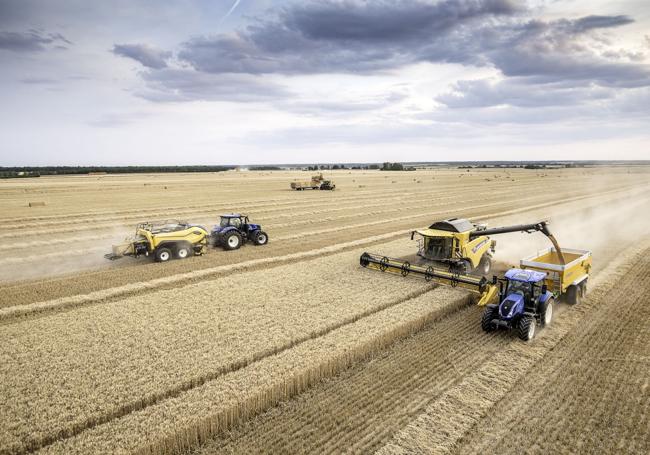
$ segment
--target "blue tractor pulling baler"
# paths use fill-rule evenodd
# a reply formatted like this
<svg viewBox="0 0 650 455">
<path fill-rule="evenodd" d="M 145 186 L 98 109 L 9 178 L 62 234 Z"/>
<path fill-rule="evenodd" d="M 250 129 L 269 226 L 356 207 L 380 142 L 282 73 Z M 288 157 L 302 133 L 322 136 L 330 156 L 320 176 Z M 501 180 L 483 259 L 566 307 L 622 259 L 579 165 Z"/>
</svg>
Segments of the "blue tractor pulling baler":
<svg viewBox="0 0 650 455">
<path fill-rule="evenodd" d="M 234 213 L 221 215 L 219 225 L 213 227 L 210 236 L 211 242 L 215 247 L 220 246 L 227 250 L 234 250 L 240 248 L 243 242 L 250 241 L 255 245 L 265 245 L 269 239 L 267 233 L 261 229 L 261 225 L 250 223 L 248 216 Z"/>
</svg>

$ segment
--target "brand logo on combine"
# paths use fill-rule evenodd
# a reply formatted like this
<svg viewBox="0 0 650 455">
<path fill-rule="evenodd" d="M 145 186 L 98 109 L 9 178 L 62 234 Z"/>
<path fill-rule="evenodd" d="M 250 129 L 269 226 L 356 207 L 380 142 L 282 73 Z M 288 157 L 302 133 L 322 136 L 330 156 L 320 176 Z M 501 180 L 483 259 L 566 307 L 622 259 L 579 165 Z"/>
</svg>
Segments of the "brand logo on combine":
<svg viewBox="0 0 650 455">
<path fill-rule="evenodd" d="M 475 253 L 485 244 L 489 241 L 486 239 L 480 242 L 472 248 L 472 252 Z"/>
</svg>

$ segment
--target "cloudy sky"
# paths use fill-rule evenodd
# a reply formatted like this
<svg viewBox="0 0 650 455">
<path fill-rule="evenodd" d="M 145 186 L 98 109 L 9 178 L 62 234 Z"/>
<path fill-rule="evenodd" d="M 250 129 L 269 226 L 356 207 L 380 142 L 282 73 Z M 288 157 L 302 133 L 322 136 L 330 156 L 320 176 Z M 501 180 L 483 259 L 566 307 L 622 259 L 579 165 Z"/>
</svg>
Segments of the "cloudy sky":
<svg viewBox="0 0 650 455">
<path fill-rule="evenodd" d="M 101 2 L 82 0 L 0 0 L 0 166 L 38 165 L 209 164 L 478 160 L 609 159 L 650 159 L 650 1 L 535 0 L 235 0 L 117 0 Z"/>
</svg>

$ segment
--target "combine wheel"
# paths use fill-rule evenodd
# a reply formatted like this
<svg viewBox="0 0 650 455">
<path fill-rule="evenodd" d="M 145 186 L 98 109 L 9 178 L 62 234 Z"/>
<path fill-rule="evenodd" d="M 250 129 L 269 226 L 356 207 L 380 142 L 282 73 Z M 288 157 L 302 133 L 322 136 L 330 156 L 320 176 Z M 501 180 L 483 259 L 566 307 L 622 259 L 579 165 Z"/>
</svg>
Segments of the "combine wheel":
<svg viewBox="0 0 650 455">
<path fill-rule="evenodd" d="M 227 234 L 225 238 L 223 243 L 224 249 L 229 250 L 234 250 L 240 247 L 242 242 L 242 238 L 240 234 L 236 232 L 232 232 Z"/>
<path fill-rule="evenodd" d="M 539 310 L 540 318 L 540 326 L 544 327 L 550 324 L 552 320 L 554 307 L 554 298 L 549 298 L 548 300 L 540 304 Z"/>
<path fill-rule="evenodd" d="M 259 246 L 264 245 L 268 243 L 268 236 L 265 232 L 260 230 L 261 231 L 256 231 L 253 236 L 253 242 L 254 244 Z"/>
<path fill-rule="evenodd" d="M 192 250 L 190 246 L 188 245 L 181 245 L 177 247 L 176 252 L 176 257 L 179 259 L 184 259 L 188 257 L 192 254 Z"/>
<path fill-rule="evenodd" d="M 574 305 L 580 303 L 580 290 L 578 286 L 574 285 L 570 285 L 567 289 L 566 294 L 566 299 L 569 304 Z"/>
<path fill-rule="evenodd" d="M 483 255 L 478 266 L 476 270 L 475 270 L 479 275 L 486 276 L 488 275 L 491 269 L 492 265 L 491 259 L 489 255 L 485 254 L 486 255 Z"/>
<path fill-rule="evenodd" d="M 158 262 L 165 262 L 169 261 L 172 257 L 172 250 L 166 247 L 160 247 L 156 249 L 155 256 L 155 261 Z"/>
<path fill-rule="evenodd" d="M 517 329 L 519 338 L 525 341 L 528 341 L 534 338 L 536 331 L 536 321 L 535 317 L 528 315 L 522 316 L 517 325 Z"/>
<path fill-rule="evenodd" d="M 482 316 L 481 323 L 482 330 L 486 332 L 490 332 L 494 330 L 494 325 L 490 322 L 498 316 L 498 306 L 489 306 L 486 307 Z"/>
</svg>

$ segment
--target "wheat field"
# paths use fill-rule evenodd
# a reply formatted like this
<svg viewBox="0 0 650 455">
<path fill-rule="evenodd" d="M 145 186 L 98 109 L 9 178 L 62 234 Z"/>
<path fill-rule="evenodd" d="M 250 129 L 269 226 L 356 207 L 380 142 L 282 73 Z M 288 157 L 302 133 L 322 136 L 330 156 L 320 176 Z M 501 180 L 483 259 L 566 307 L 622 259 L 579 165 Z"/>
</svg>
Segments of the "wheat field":
<svg viewBox="0 0 650 455">
<path fill-rule="evenodd" d="M 647 321 L 636 311 L 647 290 L 650 229 L 644 218 L 650 211 L 650 169 L 640 166 L 534 170 L 438 168 L 413 172 L 333 171 L 325 175 L 336 181 L 337 191 L 292 192 L 288 183 L 309 175 L 299 171 L 80 176 L 0 181 L 0 395 L 0 453 L 141 453 L 146 454 L 207 453 L 482 453 L 489 449 L 518 454 L 521 447 L 548 452 L 608 450 L 644 453 L 649 449 L 646 417 L 650 406 L 647 372 L 649 337 Z M 401 257 L 415 253 L 408 231 L 456 215 L 498 226 L 548 219 L 562 245 L 593 250 L 595 265 L 588 298 L 578 308 L 561 306 L 555 323 L 528 345 L 505 333 L 483 334 L 479 328 L 480 310 L 466 291 L 362 269 L 357 262 L 363 250 Z M 105 261 L 111 244 L 131 234 L 138 221 L 179 218 L 209 227 L 227 212 L 243 212 L 270 234 L 268 246 L 248 245 L 232 252 L 210 249 L 206 255 L 160 264 L 146 258 Z M 510 234 L 497 237 L 497 260 L 503 268 L 547 245 L 543 238 Z M 562 427 L 548 425 L 545 416 L 552 416 Z M 534 387 L 548 381 L 551 391 Z M 504 425 L 487 433 L 496 420 Z"/>
</svg>

